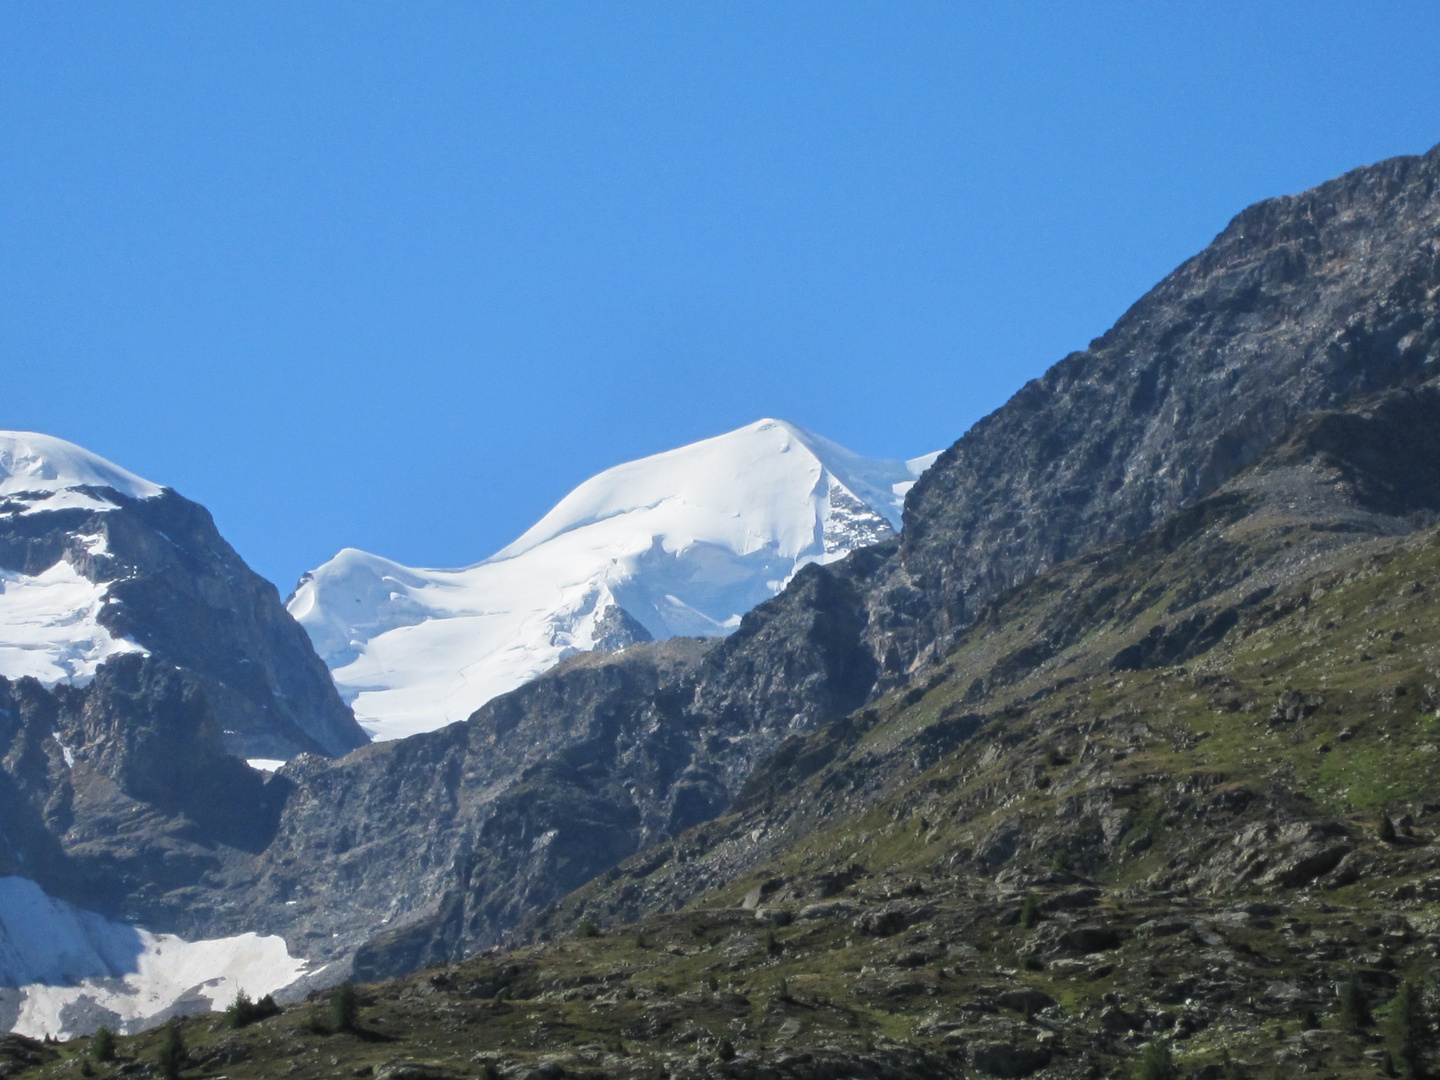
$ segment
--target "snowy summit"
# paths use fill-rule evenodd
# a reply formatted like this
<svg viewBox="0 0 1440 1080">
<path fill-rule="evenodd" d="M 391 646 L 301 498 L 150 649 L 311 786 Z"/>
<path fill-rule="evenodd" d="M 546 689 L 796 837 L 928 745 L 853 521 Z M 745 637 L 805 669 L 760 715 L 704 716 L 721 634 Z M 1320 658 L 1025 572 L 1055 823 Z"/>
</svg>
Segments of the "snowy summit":
<svg viewBox="0 0 1440 1080">
<path fill-rule="evenodd" d="M 0 513 L 31 513 L 78 507 L 88 509 L 113 509 L 114 505 L 95 489 L 112 489 L 125 497 L 141 499 L 160 495 L 162 488 L 76 445 L 54 437 L 32 432 L 0 431 Z"/>
<path fill-rule="evenodd" d="M 31 675 L 47 686 L 62 682 L 81 684 L 92 678 L 98 666 L 113 654 L 144 650 L 133 641 L 114 638 L 98 619 L 107 600 L 108 584 L 87 577 L 86 571 L 106 550 L 106 536 L 98 532 L 75 537 L 76 541 L 53 565 L 35 574 L 0 569 L 0 674 L 12 680 Z M 74 444 L 39 433 L 0 431 L 0 517 L 30 517 L 62 510 L 109 511 L 118 506 L 109 496 L 142 499 L 158 496 L 164 489 Z"/>
<path fill-rule="evenodd" d="M 609 469 L 580 485 L 520 538 L 482 563 L 456 570 L 414 569 L 350 548 L 303 578 L 288 608 L 309 634 L 361 724 L 376 739 L 395 739 L 466 718 L 486 701 L 522 684 L 575 652 L 679 635 L 722 636 L 736 628 L 743 613 L 777 593 L 802 565 L 839 559 L 852 550 L 893 536 L 899 528 L 904 494 L 935 455 L 904 462 L 866 459 L 787 422 L 766 419 L 717 437 Z"/>
</svg>

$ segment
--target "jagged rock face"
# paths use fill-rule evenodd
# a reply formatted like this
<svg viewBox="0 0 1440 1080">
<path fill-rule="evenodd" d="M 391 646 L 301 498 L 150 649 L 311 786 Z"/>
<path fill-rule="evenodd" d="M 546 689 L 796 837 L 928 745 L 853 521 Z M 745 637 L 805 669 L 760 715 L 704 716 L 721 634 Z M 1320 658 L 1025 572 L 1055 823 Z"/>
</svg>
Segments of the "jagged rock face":
<svg viewBox="0 0 1440 1080">
<path fill-rule="evenodd" d="M 98 492 L 111 507 L 103 510 L 76 508 L 0 514 L 0 569 L 36 576 L 65 560 L 85 579 L 106 586 L 105 600 L 95 618 L 115 639 L 133 642 L 158 659 L 191 673 L 203 689 L 228 748 L 240 757 L 284 758 L 306 751 L 337 756 L 367 741 L 342 700 L 302 629 L 287 615 L 273 586 L 252 572 L 218 533 L 207 510 L 168 489 L 139 500 L 105 488 Z"/>
<path fill-rule="evenodd" d="M 525 934 L 562 935 L 584 917 L 606 926 L 673 909 L 782 857 L 807 841 L 847 820 L 861 834 L 860 815 L 911 786 L 932 824 L 969 819 L 984 824 L 974 846 L 935 849 L 956 879 L 993 876 L 1021 851 L 1057 841 L 1072 852 L 1092 847 L 1135 856 L 1151 842 L 1129 832 L 1137 817 L 1120 805 L 1137 787 L 1092 776 L 1068 789 L 1069 807 L 995 812 L 1013 797 L 984 779 L 1015 745 L 1015 730 L 1036 722 L 1062 728 L 1075 717 L 1073 700 L 1086 701 L 1087 723 L 1068 727 L 1069 747 L 1051 731 L 1012 767 L 1013 791 L 1050 791 L 1050 772 L 1082 754 L 1101 763 L 1091 742 L 1172 730 L 1177 716 L 1232 715 L 1254 757 L 1246 766 L 1271 774 L 1269 788 L 1232 785 L 1223 766 L 1163 784 L 1149 774 L 1144 781 L 1181 808 L 1198 800 L 1194 785 L 1210 785 L 1203 798 L 1217 818 L 1252 812 L 1252 825 L 1229 833 L 1193 868 L 1186 889 L 1221 891 L 1296 888 L 1333 872 L 1336 885 L 1356 880 L 1351 845 L 1302 793 L 1290 804 L 1288 772 L 1251 744 L 1255 728 L 1282 731 L 1314 761 L 1334 751 L 1323 735 L 1386 711 L 1428 716 L 1438 690 L 1407 691 L 1401 679 L 1430 678 L 1432 643 L 1407 643 L 1428 631 L 1428 573 L 1366 593 L 1363 624 L 1405 625 L 1411 633 L 1369 632 L 1408 658 L 1346 655 L 1335 622 L 1306 610 L 1333 591 L 1363 586 L 1395 552 L 1435 550 L 1434 526 L 1440 519 L 1440 382 L 1392 390 L 1347 409 L 1309 416 L 1260 461 L 1207 498 L 1171 516 L 1145 535 L 1070 560 L 1005 595 L 917 685 L 818 730 L 798 732 L 753 770 L 722 818 L 627 861 L 544 914 Z M 1284 620 L 1324 660 L 1271 680 L 1262 665 L 1249 691 L 1233 680 L 1235 652 L 1269 647 Z M 1086 697 L 1124 686 L 1135 676 L 1195 680 L 1207 703 L 1185 713 L 1148 692 L 1128 708 L 1099 708 Z M 950 800 L 956 780 L 920 779 L 958 751 L 976 791 L 968 807 Z M 1346 665 L 1385 689 L 1315 691 Z M 864 840 L 836 838 L 837 852 L 863 859 Z M 1315 679 L 1304 692 L 1288 687 L 1298 678 Z M 1399 605 L 1422 620 L 1397 618 Z"/>
<path fill-rule="evenodd" d="M 34 879 L 48 892 L 86 908 L 135 919 L 162 929 L 193 933 L 198 925 L 185 896 L 224 863 L 264 849 L 273 834 L 288 784 L 269 781 L 229 753 L 202 680 L 172 664 L 136 653 L 110 659 L 86 687 L 59 686 L 48 691 L 32 678 L 0 681 L 0 871 Z"/>
<path fill-rule="evenodd" d="M 370 746 L 335 763 L 308 756 L 290 763 L 276 777 L 294 785 L 274 840 L 246 873 L 259 879 L 246 894 L 244 918 L 257 918 L 328 956 L 352 950 L 389 925 L 420 924 L 387 937 L 361 957 L 358 969 L 367 975 L 406 969 L 426 957 L 493 944 L 504 929 L 637 850 L 643 843 L 718 812 L 728 795 L 708 764 L 728 746 L 723 734 L 688 722 L 679 690 L 714 643 L 693 638 L 632 646 L 620 655 L 582 654 L 518 690 L 487 703 L 471 720 L 407 739 Z"/>
<path fill-rule="evenodd" d="M 1208 248 L 1173 272 L 1086 350 L 1066 358 L 973 428 L 938 460 L 909 493 L 898 559 L 871 605 L 874 616 L 866 636 L 891 673 L 931 656 L 1000 592 L 1099 544 L 1139 536 L 1177 508 L 1208 494 L 1252 461 L 1303 415 L 1434 373 L 1440 360 L 1440 146 L 1422 157 L 1401 157 L 1363 168 L 1301 194 L 1264 201 L 1239 214 Z"/>
</svg>

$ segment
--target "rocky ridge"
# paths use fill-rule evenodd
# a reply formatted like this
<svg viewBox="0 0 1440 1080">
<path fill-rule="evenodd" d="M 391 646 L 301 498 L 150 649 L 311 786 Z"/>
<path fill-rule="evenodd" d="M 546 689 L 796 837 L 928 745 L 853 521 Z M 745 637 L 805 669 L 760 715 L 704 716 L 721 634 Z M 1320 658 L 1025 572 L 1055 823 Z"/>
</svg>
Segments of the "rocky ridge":
<svg viewBox="0 0 1440 1080">
<path fill-rule="evenodd" d="M 240 757 L 282 758 L 305 751 L 337 756 L 366 742 L 301 629 L 288 617 L 273 586 L 252 572 L 217 532 L 208 511 L 165 487 L 141 499 L 109 486 L 83 486 L 34 493 L 10 492 L 0 502 L 0 570 L 34 579 L 62 564 L 77 577 L 104 589 L 95 618 L 114 639 L 130 643 L 161 662 L 189 673 L 202 686 L 228 749 Z"/>
</svg>

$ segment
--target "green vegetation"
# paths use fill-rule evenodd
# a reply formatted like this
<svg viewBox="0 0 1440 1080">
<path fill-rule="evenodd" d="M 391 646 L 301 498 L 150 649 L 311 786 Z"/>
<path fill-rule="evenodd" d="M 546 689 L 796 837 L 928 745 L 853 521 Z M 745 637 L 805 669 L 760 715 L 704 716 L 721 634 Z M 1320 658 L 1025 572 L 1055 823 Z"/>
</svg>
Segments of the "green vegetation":
<svg viewBox="0 0 1440 1080">
<path fill-rule="evenodd" d="M 1413 979 L 1407 977 L 1402 981 L 1390 1007 L 1385 1027 L 1386 1045 L 1398 1074 L 1406 1080 L 1415 1080 L 1425 1075 L 1423 1052 L 1428 1036 L 1427 1021 L 1421 1001 L 1420 988 Z"/>
<path fill-rule="evenodd" d="M 1134 1075 L 1137 1080 L 1174 1080 L 1177 1072 L 1168 1044 L 1161 1040 L 1154 1040 L 1146 1045 L 1137 1063 Z"/>
<path fill-rule="evenodd" d="M 353 1031 L 358 1021 L 359 1009 L 358 994 L 354 985 L 347 979 L 335 989 L 331 996 L 331 1012 L 334 1029 L 341 1032 Z"/>
<path fill-rule="evenodd" d="M 116 1051 L 116 1045 L 114 1033 L 106 1026 L 102 1025 L 94 1034 L 91 1041 L 91 1055 L 95 1062 L 103 1064 L 114 1060 Z"/>
<path fill-rule="evenodd" d="M 1041 915 L 1038 901 L 1034 893 L 1027 893 L 1019 915 L 1020 926 L 1025 929 L 1033 929 L 1040 920 Z"/>
<path fill-rule="evenodd" d="M 1341 1029 L 1355 1035 L 1363 1035 L 1373 1024 L 1373 1017 L 1363 990 L 1353 971 L 1341 991 L 1339 1020 Z"/>
<path fill-rule="evenodd" d="M 177 1019 L 172 1019 L 164 1026 L 162 1039 L 156 1061 L 161 1076 L 166 1080 L 178 1080 L 187 1057 L 186 1047 L 180 1024 Z"/>
<path fill-rule="evenodd" d="M 273 997 L 267 994 L 258 1001 L 254 1001 L 242 990 L 238 990 L 234 1000 L 225 1012 L 227 1024 L 232 1028 L 237 1029 L 278 1014 L 280 1010 Z"/>
<path fill-rule="evenodd" d="M 1377 836 L 1383 843 L 1394 843 L 1397 839 L 1396 829 L 1388 813 L 1382 812 L 1380 816 L 1377 828 Z"/>
</svg>

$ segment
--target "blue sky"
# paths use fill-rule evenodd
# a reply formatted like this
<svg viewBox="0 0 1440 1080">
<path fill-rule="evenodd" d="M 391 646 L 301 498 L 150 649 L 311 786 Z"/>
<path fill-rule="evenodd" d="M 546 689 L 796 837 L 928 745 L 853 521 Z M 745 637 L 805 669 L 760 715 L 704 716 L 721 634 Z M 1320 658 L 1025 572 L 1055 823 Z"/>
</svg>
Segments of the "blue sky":
<svg viewBox="0 0 1440 1080">
<path fill-rule="evenodd" d="M 1440 5 L 1429 3 L 679 3 L 10 3 L 0 15 L 0 422 L 69 438 L 207 505 L 242 555 L 286 592 L 299 574 L 349 544 L 422 566 L 473 563 L 514 538 L 578 481 L 609 465 L 715 434 L 768 414 L 795 421 L 867 455 L 905 457 L 940 448 L 1067 352 L 1082 347 L 1247 204 L 1440 140 Z"/>
</svg>

